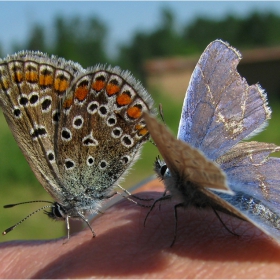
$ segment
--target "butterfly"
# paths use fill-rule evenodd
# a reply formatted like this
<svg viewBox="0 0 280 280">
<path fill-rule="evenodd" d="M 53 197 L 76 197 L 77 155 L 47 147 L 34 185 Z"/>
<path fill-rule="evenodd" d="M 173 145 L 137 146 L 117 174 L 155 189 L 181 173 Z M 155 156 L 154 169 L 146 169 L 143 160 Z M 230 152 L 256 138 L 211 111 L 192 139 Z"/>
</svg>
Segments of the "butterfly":
<svg viewBox="0 0 280 280">
<path fill-rule="evenodd" d="M 239 75 L 236 68 L 242 57 L 237 50 L 221 40 L 215 40 L 209 44 L 201 56 L 192 74 L 183 104 L 177 139 L 172 134 L 164 125 L 148 114 L 144 113 L 144 118 L 151 136 L 164 160 L 156 159 L 154 168 L 159 177 L 164 181 L 166 191 L 163 196 L 155 201 L 148 214 L 159 201 L 175 197 L 180 201 L 173 207 L 177 218 L 177 207 L 197 206 L 212 208 L 219 219 L 225 225 L 219 216 L 218 212 L 222 212 L 250 222 L 280 243 L 280 158 L 270 157 L 270 153 L 280 151 L 280 147 L 274 144 L 252 141 L 247 143 L 242 141 L 263 130 L 271 116 L 271 111 L 267 103 L 266 94 L 258 84 L 249 86 L 244 78 Z M 177 223 L 176 218 L 175 233 L 171 247 L 175 243 Z"/>
<path fill-rule="evenodd" d="M 45 189 L 53 198 L 54 202 L 39 209 L 33 213 L 49 208 L 52 210 L 44 212 L 51 218 L 66 221 L 69 240 L 69 218 L 82 219 L 96 236 L 85 216 L 89 213 L 98 212 L 103 202 L 114 195 L 113 189 L 124 176 L 139 156 L 142 144 L 150 138 L 141 114 L 145 111 L 153 112 L 153 99 L 142 86 L 128 71 L 123 71 L 117 67 L 97 65 L 88 69 L 84 69 L 77 63 L 53 56 L 49 56 L 40 52 L 23 51 L 7 57 L 0 61 L 0 106 L 12 132 L 27 161 L 39 181 Z M 27 218 L 21 221 L 3 232 L 5 234 L 12 230 Z M 6 209 L 23 203 L 5 205 Z"/>
</svg>

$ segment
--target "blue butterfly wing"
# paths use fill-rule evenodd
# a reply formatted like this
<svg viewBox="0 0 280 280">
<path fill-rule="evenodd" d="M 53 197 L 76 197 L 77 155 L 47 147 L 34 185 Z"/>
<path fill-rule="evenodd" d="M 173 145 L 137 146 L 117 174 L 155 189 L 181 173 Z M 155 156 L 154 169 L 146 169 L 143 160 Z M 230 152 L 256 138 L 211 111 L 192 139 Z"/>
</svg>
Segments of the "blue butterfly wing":
<svg viewBox="0 0 280 280">
<path fill-rule="evenodd" d="M 259 132 L 266 125 L 266 120 L 270 118 L 271 113 L 266 100 L 266 95 L 258 85 L 249 86 L 244 78 L 240 76 L 236 69 L 241 57 L 238 51 L 221 40 L 217 40 L 210 43 L 200 58 L 193 72 L 187 92 L 184 100 L 178 133 L 178 138 L 189 143 L 196 148 L 204 152 L 206 156 L 214 161 L 230 149 L 241 140 L 253 133 Z"/>
<path fill-rule="evenodd" d="M 276 145 L 272 144 L 253 142 L 239 142 L 262 130 L 270 117 L 271 111 L 267 104 L 266 95 L 258 84 L 249 86 L 244 78 L 240 76 L 236 69 L 241 57 L 238 51 L 221 41 L 217 40 L 209 44 L 199 60 L 192 75 L 188 89 L 184 100 L 178 133 L 178 138 L 190 144 L 200 150 L 209 158 L 218 163 L 227 176 L 228 185 L 236 195 L 231 195 L 211 190 L 214 195 L 208 196 L 227 209 L 236 214 L 240 213 L 240 217 L 245 217 L 260 229 L 280 242 L 280 194 L 279 190 L 280 182 L 280 158 L 269 157 L 270 153 L 280 150 Z M 209 192 L 206 188 L 203 192 Z M 221 200 L 216 195 L 220 196 Z"/>
<path fill-rule="evenodd" d="M 269 154 L 280 150 L 280 147 L 273 144 L 254 142 L 245 142 L 237 144 L 234 148 L 217 160 L 223 170 L 227 175 L 229 187 L 234 191 L 235 195 L 230 195 L 214 192 L 234 207 L 256 226 L 269 235 L 273 237 L 280 243 L 280 178 L 279 174 L 280 168 L 280 158 L 273 157 L 269 157 Z"/>
</svg>

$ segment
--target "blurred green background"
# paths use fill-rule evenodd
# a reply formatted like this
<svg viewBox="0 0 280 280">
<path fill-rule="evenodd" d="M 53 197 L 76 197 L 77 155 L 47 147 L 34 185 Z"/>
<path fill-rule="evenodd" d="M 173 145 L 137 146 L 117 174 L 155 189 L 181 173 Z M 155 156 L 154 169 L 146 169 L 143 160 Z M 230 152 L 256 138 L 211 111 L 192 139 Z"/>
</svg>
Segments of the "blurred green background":
<svg viewBox="0 0 280 280">
<path fill-rule="evenodd" d="M 233 14 L 225 15 L 222 19 L 199 17 L 179 27 L 176 21 L 176 13 L 168 8 L 162 8 L 160 12 L 160 22 L 151 30 L 142 30 L 140 25 L 128 42 L 119 45 L 114 57 L 108 54 L 107 49 L 108 41 L 107 36 L 109 31 L 106 22 L 102 21 L 102 17 L 96 16 L 83 17 L 78 14 L 72 17 L 60 15 L 54 17 L 52 27 L 53 38 L 51 44 L 48 36 L 47 27 L 39 22 L 28 27 L 28 36 L 24 41 L 14 43 L 8 53 L 12 53 L 23 49 L 38 50 L 63 57 L 80 63 L 84 68 L 99 63 L 105 63 L 119 66 L 124 69 L 129 69 L 146 87 L 147 83 L 147 76 L 144 65 L 147 60 L 158 58 L 198 56 L 212 40 L 219 38 L 229 42 L 233 46 L 242 50 L 273 46 L 280 46 L 280 16 L 272 11 L 259 12 L 253 11 L 243 18 Z M 3 209 L 2 205 L 19 202 L 44 199 L 53 201 L 40 185 L 33 174 L 14 140 L 2 114 L 0 116 L 0 232 L 14 224 L 34 210 L 38 209 L 43 204 L 28 204 L 9 209 Z M 48 219 L 43 213 L 38 213 L 6 236 L 0 236 L 0 242 L 18 239 L 49 239 L 63 236 L 65 232 L 65 224 Z M 156 108 L 160 102 L 163 106 L 166 123 L 176 136 L 180 115 L 182 103 L 185 92 L 181 92 L 181 97 L 175 99 L 172 92 L 163 92 L 160 87 L 148 88 L 156 103 Z M 158 153 L 155 147 L 149 142 L 145 144 L 141 158 L 132 169 L 122 185 L 127 188 L 136 184 L 153 174 L 153 163 Z M 252 139 L 280 144 L 280 131 L 279 127 L 280 115 L 280 92 L 268 92 L 269 103 L 273 112 L 269 125 L 262 133 Z M 0 57 L 5 57 L 7 53 L 1 48 L 1 37 L 0 40 Z M 188 84 L 186 79 L 186 89 Z"/>
</svg>

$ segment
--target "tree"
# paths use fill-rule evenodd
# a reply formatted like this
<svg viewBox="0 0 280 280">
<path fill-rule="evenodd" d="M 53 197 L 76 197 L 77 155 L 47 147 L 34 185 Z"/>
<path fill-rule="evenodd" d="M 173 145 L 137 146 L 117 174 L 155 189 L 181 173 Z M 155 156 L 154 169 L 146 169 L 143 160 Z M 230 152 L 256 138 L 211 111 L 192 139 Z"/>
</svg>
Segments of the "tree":
<svg viewBox="0 0 280 280">
<path fill-rule="evenodd" d="M 240 31 L 238 34 L 239 44 L 243 44 L 245 46 L 250 47 L 263 46 L 267 46 L 280 43 L 280 37 L 279 33 L 280 27 L 280 20 L 279 16 L 278 16 L 273 13 L 261 13 L 254 12 L 250 16 L 246 18 L 242 21 Z"/>
<path fill-rule="evenodd" d="M 83 67 L 87 67 L 99 63 L 104 63 L 108 62 L 108 57 L 106 51 L 106 45 L 107 27 L 99 19 L 95 17 L 89 18 L 83 21 L 77 17 L 67 20 L 61 17 L 58 17 L 55 22 L 55 42 L 54 46 L 53 51 L 56 55 L 61 56 L 74 61 L 81 63 Z"/>
<path fill-rule="evenodd" d="M 15 51 L 24 50 L 22 49 L 46 52 L 52 54 L 80 63 L 84 67 L 92 66 L 98 63 L 108 63 L 109 59 L 107 53 L 106 46 L 107 32 L 107 28 L 105 24 L 101 22 L 98 18 L 92 17 L 82 20 L 78 17 L 74 17 L 69 19 L 59 16 L 55 19 L 52 30 L 52 33 L 47 35 L 43 26 L 37 25 L 30 31 L 30 35 L 27 41 L 22 44 L 14 44 L 13 49 Z"/>
<path fill-rule="evenodd" d="M 181 36 L 175 27 L 175 18 L 173 13 L 168 9 L 163 9 L 161 13 L 161 22 L 158 28 L 149 33 L 141 31 L 136 32 L 132 39 L 131 43 L 127 45 L 120 46 L 118 64 L 123 68 L 129 69 L 135 75 L 145 84 L 145 74 L 143 68 L 143 64 L 145 60 L 152 58 L 161 57 L 165 57 L 184 54 L 186 48 Z"/>
<path fill-rule="evenodd" d="M 264 13 L 254 12 L 244 19 L 231 15 L 229 15 L 223 19 L 219 20 L 215 20 L 208 18 L 198 18 L 190 24 L 186 25 L 183 32 L 183 37 L 188 47 L 198 51 L 202 51 L 208 43 L 218 38 L 230 42 L 230 44 L 240 48 L 247 48 L 274 45 L 280 43 L 280 37 L 279 33 L 280 27 L 280 17 L 273 13 Z"/>
<path fill-rule="evenodd" d="M 26 49 L 29 50 L 40 51 L 45 52 L 47 51 L 47 47 L 45 41 L 45 36 L 44 27 L 40 25 L 35 25 L 33 29 L 30 33 L 31 34 L 26 44 Z"/>
</svg>

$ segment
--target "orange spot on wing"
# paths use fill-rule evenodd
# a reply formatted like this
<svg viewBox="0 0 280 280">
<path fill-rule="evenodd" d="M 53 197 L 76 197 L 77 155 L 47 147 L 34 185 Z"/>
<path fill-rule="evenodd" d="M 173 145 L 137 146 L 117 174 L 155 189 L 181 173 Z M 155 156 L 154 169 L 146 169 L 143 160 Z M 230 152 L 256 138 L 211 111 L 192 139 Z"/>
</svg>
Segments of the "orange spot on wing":
<svg viewBox="0 0 280 280">
<path fill-rule="evenodd" d="M 96 91 L 101 91 L 105 86 L 105 81 L 101 80 L 96 80 L 96 81 L 92 83 L 92 89 L 94 89 Z"/>
<path fill-rule="evenodd" d="M 147 128 L 142 128 L 144 129 L 139 130 L 138 134 L 139 132 L 139 136 L 140 135 L 144 136 L 148 134 L 148 132 Z"/>
<path fill-rule="evenodd" d="M 25 74 L 25 79 L 29 82 L 31 83 L 38 82 L 38 73 L 34 71 L 27 71 Z"/>
<path fill-rule="evenodd" d="M 57 78 L 55 80 L 54 86 L 55 90 L 62 92 L 66 90 L 68 88 L 69 84 L 68 85 L 68 80 Z"/>
<path fill-rule="evenodd" d="M 130 104 L 132 100 L 130 95 L 126 93 L 123 93 L 117 97 L 116 101 L 118 105 L 123 106 Z"/>
<path fill-rule="evenodd" d="M 135 127 L 136 130 L 140 130 L 144 127 L 146 127 L 144 125 L 140 124 L 136 124 Z"/>
<path fill-rule="evenodd" d="M 137 106 L 133 106 L 133 107 L 128 108 L 127 113 L 127 115 L 131 118 L 135 119 L 140 118 L 142 114 L 142 110 Z"/>
<path fill-rule="evenodd" d="M 23 78 L 22 72 L 16 71 L 14 74 L 14 80 L 17 84 L 18 83 L 22 82 Z"/>
<path fill-rule="evenodd" d="M 7 90 L 8 89 L 10 84 L 8 79 L 7 79 L 3 77 L 2 82 L 0 84 L 1 88 L 5 90 Z"/>
<path fill-rule="evenodd" d="M 42 86 L 51 86 L 53 83 L 53 77 L 50 75 L 40 75 L 39 78 L 39 85 Z"/>
<path fill-rule="evenodd" d="M 73 98 L 69 98 L 65 100 L 63 104 L 63 108 L 66 109 L 68 109 L 72 106 L 73 102 Z"/>
<path fill-rule="evenodd" d="M 106 88 L 107 94 L 110 96 L 115 94 L 119 92 L 120 91 L 120 87 L 117 85 L 113 83 L 109 83 Z"/>
<path fill-rule="evenodd" d="M 87 87 L 88 86 L 81 86 L 77 88 L 75 92 L 75 99 L 76 97 L 79 101 L 83 101 L 87 96 L 89 91 Z"/>
<path fill-rule="evenodd" d="M 138 135 L 140 135 L 145 136 L 148 132 L 148 131 L 145 125 L 140 124 L 136 124 L 138 125 L 135 125 L 135 129 L 138 130 Z"/>
</svg>

